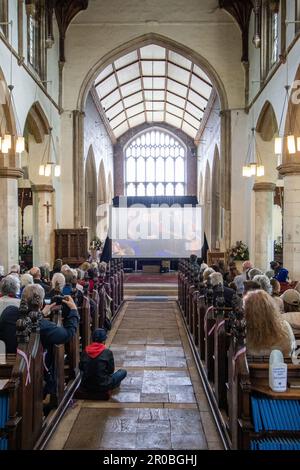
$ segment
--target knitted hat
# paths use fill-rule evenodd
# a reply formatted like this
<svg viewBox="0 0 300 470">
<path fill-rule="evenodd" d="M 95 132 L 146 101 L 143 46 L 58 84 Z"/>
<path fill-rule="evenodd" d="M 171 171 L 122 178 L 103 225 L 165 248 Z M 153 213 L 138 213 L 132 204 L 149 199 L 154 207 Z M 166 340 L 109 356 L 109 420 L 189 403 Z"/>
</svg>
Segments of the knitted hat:
<svg viewBox="0 0 300 470">
<path fill-rule="evenodd" d="M 95 330 L 92 337 L 93 342 L 100 342 L 98 343 L 104 342 L 107 338 L 107 334 L 105 329 L 99 328 L 97 329 L 95 329 Z"/>
<path fill-rule="evenodd" d="M 287 303 L 287 304 L 296 306 L 300 305 L 300 293 L 293 289 L 287 289 L 281 296 L 282 300 Z"/>
</svg>

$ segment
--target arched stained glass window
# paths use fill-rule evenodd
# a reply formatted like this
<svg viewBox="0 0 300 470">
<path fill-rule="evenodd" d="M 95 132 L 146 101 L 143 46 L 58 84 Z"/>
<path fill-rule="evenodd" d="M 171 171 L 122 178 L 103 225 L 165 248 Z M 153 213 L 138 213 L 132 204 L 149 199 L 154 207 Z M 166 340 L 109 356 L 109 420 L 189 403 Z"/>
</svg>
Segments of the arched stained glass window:
<svg viewBox="0 0 300 470">
<path fill-rule="evenodd" d="M 136 138 L 130 142 L 124 150 L 125 160 L 125 173 L 126 195 L 131 196 L 136 195 L 140 196 L 169 195 L 185 195 L 186 177 L 185 165 L 186 155 L 186 150 L 183 144 L 177 138 L 166 131 L 159 129 L 152 129 L 145 131 Z"/>
</svg>

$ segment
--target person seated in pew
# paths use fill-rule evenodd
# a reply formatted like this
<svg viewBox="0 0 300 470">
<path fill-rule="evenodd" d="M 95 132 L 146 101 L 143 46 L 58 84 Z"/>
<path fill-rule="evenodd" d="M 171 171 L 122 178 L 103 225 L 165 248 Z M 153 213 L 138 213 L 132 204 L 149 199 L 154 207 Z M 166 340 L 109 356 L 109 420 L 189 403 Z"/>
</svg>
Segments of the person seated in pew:
<svg viewBox="0 0 300 470">
<path fill-rule="evenodd" d="M 115 369 L 113 353 L 104 345 L 107 338 L 107 334 L 105 329 L 99 328 L 94 331 L 92 338 L 92 343 L 86 347 L 81 357 L 80 366 L 82 373 L 81 389 L 84 391 L 94 393 L 108 392 L 120 386 L 121 382 L 127 375 L 127 371 L 122 369 L 115 372 Z"/>
<path fill-rule="evenodd" d="M 215 272 L 211 274 L 210 274 L 209 278 L 211 282 L 213 288 L 214 296 L 213 295 L 214 305 L 218 294 L 218 286 L 221 284 L 223 287 L 223 294 L 225 302 L 225 306 L 228 307 L 232 307 L 232 302 L 234 294 L 235 296 L 235 291 L 232 289 L 225 286 L 223 286 L 223 277 L 221 273 L 217 273 Z"/>
<path fill-rule="evenodd" d="M 291 326 L 295 335 L 300 336 L 300 296 L 299 292 L 293 289 L 288 289 L 281 295 L 281 299 L 283 302 L 284 308 L 284 312 L 282 316 Z"/>
<path fill-rule="evenodd" d="M 290 356 L 293 350 L 295 342 L 295 338 L 291 327 L 287 321 L 283 317 L 280 313 L 278 308 L 271 296 L 263 290 L 248 292 L 243 301 L 244 305 L 246 323 L 247 327 L 246 345 L 247 349 L 247 354 L 253 356 L 268 356 L 274 348 L 281 350 L 284 356 Z"/>
<path fill-rule="evenodd" d="M 49 293 L 48 293 L 46 297 L 51 299 L 51 301 L 53 297 L 57 295 L 62 295 L 62 292 L 66 282 L 65 280 L 65 276 L 61 273 L 56 272 L 53 276 L 51 282 L 51 289 Z"/>
<path fill-rule="evenodd" d="M 50 290 L 50 286 L 42 281 L 41 278 L 41 273 L 40 268 L 36 267 L 33 267 L 29 272 L 29 274 L 31 274 L 33 278 L 34 284 L 38 284 L 39 285 L 44 289 L 45 293 L 48 293 Z"/>
<path fill-rule="evenodd" d="M 272 287 L 270 283 L 270 279 L 265 275 L 263 274 L 261 275 L 257 275 L 253 277 L 253 281 L 258 283 L 260 285 L 260 289 L 264 290 L 266 292 L 271 295 L 272 295 Z"/>
<path fill-rule="evenodd" d="M 0 287 L 0 319 L 4 310 L 9 306 L 14 306 L 19 307 L 20 303 L 20 300 L 17 295 L 19 288 L 18 280 L 14 276 L 8 275 L 1 280 Z"/>
<path fill-rule="evenodd" d="M 272 297 L 278 306 L 281 313 L 285 312 L 284 311 L 284 304 L 283 300 L 280 296 L 280 292 L 281 288 L 279 281 L 278 282 L 275 278 L 271 278 L 270 281 L 270 282 L 272 289 Z"/>
<path fill-rule="evenodd" d="M 248 271 L 248 278 L 249 280 L 253 280 L 256 275 L 261 275 L 265 274 L 259 269 L 254 267 L 252 268 Z"/>
<path fill-rule="evenodd" d="M 260 284 L 257 282 L 250 280 L 244 281 L 244 285 L 243 296 L 244 296 L 249 292 L 254 291 L 260 289 Z"/>
<path fill-rule="evenodd" d="M 253 267 L 252 263 L 248 260 L 244 262 L 242 266 L 242 274 L 237 275 L 234 279 L 233 281 L 236 286 L 238 295 L 242 296 L 244 289 L 244 281 L 248 280 L 249 279 L 248 274 L 249 272 Z"/>
<path fill-rule="evenodd" d="M 67 343 L 73 337 L 77 330 L 79 318 L 76 306 L 71 296 L 67 296 L 62 299 L 62 303 L 65 307 L 63 315 L 63 326 L 59 326 L 55 323 L 50 321 L 46 318 L 53 309 L 59 309 L 55 302 L 43 308 L 45 291 L 39 284 L 35 284 L 26 286 L 22 294 L 22 298 L 28 306 L 29 311 L 38 311 L 42 313 L 39 322 L 41 342 L 44 349 L 50 352 L 53 345 Z M 4 341 L 6 345 L 6 349 L 7 353 L 15 353 L 17 348 L 16 333 L 16 321 L 24 316 L 17 306 L 8 306 L 3 312 L 0 319 L 0 339 Z"/>
<path fill-rule="evenodd" d="M 54 274 L 59 273 L 61 272 L 61 268 L 63 264 L 62 260 L 60 259 L 56 259 L 53 266 L 53 269 L 50 273 L 50 279 L 51 281 L 54 275 Z"/>
<path fill-rule="evenodd" d="M 209 267 L 205 269 L 203 273 L 203 280 L 206 285 L 208 279 L 211 274 L 215 273 L 215 271 L 211 268 Z"/>
</svg>

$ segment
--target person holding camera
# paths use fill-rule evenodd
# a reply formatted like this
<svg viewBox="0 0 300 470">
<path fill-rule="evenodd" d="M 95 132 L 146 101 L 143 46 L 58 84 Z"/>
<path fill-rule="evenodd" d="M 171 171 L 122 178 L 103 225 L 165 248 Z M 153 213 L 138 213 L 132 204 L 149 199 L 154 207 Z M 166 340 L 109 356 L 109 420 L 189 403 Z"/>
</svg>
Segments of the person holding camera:
<svg viewBox="0 0 300 470">
<path fill-rule="evenodd" d="M 51 356 L 51 349 L 54 344 L 63 344 L 68 342 L 75 334 L 78 326 L 79 318 L 76 306 L 71 296 L 57 296 L 53 298 L 54 302 L 43 307 L 45 292 L 43 288 L 38 284 L 33 284 L 25 287 L 22 294 L 22 299 L 28 306 L 29 311 L 41 311 L 41 316 L 39 322 L 41 343 L 43 347 Z M 22 318 L 22 313 L 17 306 L 9 306 L 4 310 L 0 320 L 0 340 L 4 341 L 6 345 L 6 349 L 7 353 L 15 353 L 17 348 L 16 337 L 16 323 L 18 319 Z M 59 326 L 46 318 L 55 310 L 61 309 L 61 305 L 64 306 L 62 318 L 63 318 L 63 326 Z"/>
</svg>

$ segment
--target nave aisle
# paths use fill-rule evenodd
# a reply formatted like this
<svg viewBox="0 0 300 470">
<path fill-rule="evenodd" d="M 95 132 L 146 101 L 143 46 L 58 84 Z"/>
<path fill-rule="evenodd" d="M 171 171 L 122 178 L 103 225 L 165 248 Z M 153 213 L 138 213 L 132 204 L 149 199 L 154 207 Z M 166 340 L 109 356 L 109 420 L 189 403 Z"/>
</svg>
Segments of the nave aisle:
<svg viewBox="0 0 300 470">
<path fill-rule="evenodd" d="M 222 445 L 205 397 L 176 301 L 126 301 L 111 332 L 108 343 L 114 353 L 116 369 L 120 367 L 127 369 L 128 373 L 119 390 L 114 393 L 109 401 L 98 401 L 76 400 L 73 405 L 67 412 L 48 444 L 47 449 L 73 449 L 101 449 L 105 450 L 116 449 L 223 449 Z"/>
</svg>

